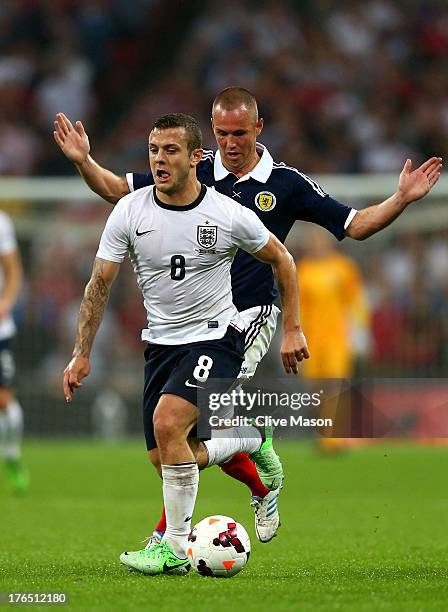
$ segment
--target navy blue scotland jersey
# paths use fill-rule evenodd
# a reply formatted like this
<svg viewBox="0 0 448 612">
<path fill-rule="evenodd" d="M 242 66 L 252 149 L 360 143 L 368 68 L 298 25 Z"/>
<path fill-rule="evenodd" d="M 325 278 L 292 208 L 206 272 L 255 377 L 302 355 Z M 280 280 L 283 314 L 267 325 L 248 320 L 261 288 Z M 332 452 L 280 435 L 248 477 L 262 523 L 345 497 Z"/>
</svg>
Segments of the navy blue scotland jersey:
<svg viewBox="0 0 448 612">
<path fill-rule="evenodd" d="M 296 220 L 312 222 L 327 229 L 340 241 L 344 238 L 346 229 L 356 213 L 356 210 L 342 204 L 325 193 L 319 185 L 310 178 L 296 169 L 281 163 L 275 163 L 265 147 L 257 143 L 257 149 L 261 155 L 260 160 L 253 170 L 239 179 L 227 170 L 222 163 L 219 151 L 204 150 L 203 158 L 197 167 L 197 177 L 200 182 L 215 189 L 254 211 L 266 227 L 283 243 Z M 238 310 L 244 310 L 252 307 L 271 304 L 278 295 L 271 266 L 263 263 L 243 251 L 238 251 L 231 269 L 233 301 Z M 126 175 L 130 191 L 154 184 L 152 173 L 147 173 L 130 173 Z"/>
</svg>

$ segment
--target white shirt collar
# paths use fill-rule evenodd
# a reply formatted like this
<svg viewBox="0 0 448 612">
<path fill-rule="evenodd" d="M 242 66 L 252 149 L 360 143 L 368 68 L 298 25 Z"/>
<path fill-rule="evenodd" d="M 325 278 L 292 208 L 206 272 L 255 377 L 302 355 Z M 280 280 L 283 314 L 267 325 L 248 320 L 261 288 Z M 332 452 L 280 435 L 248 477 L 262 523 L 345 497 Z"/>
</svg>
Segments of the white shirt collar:
<svg viewBox="0 0 448 612">
<path fill-rule="evenodd" d="M 266 147 L 258 142 L 256 145 L 258 151 L 262 153 L 259 161 L 256 165 L 250 172 L 238 179 L 238 182 L 247 180 L 251 177 L 262 183 L 266 183 L 270 176 L 273 168 L 273 159 Z M 220 152 L 218 149 L 215 154 L 214 165 L 214 177 L 216 181 L 222 180 L 231 173 L 224 167 L 221 158 Z"/>
</svg>

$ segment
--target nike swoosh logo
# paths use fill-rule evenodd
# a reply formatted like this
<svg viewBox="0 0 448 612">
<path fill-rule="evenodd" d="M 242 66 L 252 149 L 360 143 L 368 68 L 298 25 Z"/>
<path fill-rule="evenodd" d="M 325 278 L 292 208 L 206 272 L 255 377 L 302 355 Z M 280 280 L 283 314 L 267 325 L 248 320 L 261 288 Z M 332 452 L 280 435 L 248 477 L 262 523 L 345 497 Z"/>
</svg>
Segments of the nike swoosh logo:
<svg viewBox="0 0 448 612">
<path fill-rule="evenodd" d="M 190 567 L 190 564 L 185 565 L 185 561 L 183 561 L 177 564 L 173 565 L 168 565 L 166 561 L 165 560 L 163 567 L 163 573 L 167 573 L 175 569 L 180 568 L 182 567 L 186 569 Z"/>
<path fill-rule="evenodd" d="M 193 384 L 189 382 L 189 380 L 188 380 L 186 381 L 185 382 L 185 386 L 190 387 L 196 388 L 205 389 L 205 387 L 198 385 Z"/>
<path fill-rule="evenodd" d="M 149 230 L 141 232 L 140 233 L 137 229 L 136 231 L 136 234 L 138 237 L 152 232 L 156 230 Z"/>
</svg>

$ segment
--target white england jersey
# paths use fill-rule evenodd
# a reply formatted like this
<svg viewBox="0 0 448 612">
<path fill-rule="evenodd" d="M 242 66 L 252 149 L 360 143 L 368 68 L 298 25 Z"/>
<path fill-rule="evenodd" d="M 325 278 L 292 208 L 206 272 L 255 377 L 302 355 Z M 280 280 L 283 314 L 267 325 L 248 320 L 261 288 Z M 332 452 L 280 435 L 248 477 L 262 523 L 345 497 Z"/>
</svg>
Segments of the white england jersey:
<svg viewBox="0 0 448 612">
<path fill-rule="evenodd" d="M 14 227 L 12 222 L 8 215 L 1 211 L 0 212 L 0 256 L 7 255 L 17 250 L 17 245 Z M 12 316 L 8 315 L 0 320 L 0 341 L 12 337 L 15 333 L 16 329 Z M 0 295 L 2 294 L 4 286 L 4 274 L 0 265 Z"/>
<path fill-rule="evenodd" d="M 107 222 L 100 242 L 97 257 L 120 264 L 128 252 L 131 259 L 147 312 L 148 327 L 142 331 L 142 339 L 155 344 L 172 345 L 222 338 L 229 324 L 244 330 L 244 323 L 232 301 L 230 267 L 238 247 L 254 254 L 269 241 L 269 232 L 253 212 L 212 188 L 203 185 L 199 196 L 193 203 L 186 206 L 165 205 L 158 199 L 153 186 L 140 189 L 127 195 L 118 202 Z"/>
</svg>

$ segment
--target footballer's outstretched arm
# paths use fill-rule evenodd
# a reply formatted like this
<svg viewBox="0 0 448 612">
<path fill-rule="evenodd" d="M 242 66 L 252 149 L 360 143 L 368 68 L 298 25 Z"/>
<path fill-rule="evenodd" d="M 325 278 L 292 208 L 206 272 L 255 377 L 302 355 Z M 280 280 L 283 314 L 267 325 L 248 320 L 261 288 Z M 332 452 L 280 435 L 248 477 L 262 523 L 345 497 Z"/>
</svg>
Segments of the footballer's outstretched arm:
<svg viewBox="0 0 448 612">
<path fill-rule="evenodd" d="M 254 254 L 256 258 L 272 266 L 277 279 L 283 310 L 283 340 L 281 348 L 281 356 L 286 373 L 298 373 L 297 361 L 301 361 L 305 358 L 309 358 L 307 343 L 300 324 L 299 309 L 299 300 L 296 268 L 293 258 L 286 248 L 271 232 L 270 237 L 266 245 Z"/>
<path fill-rule="evenodd" d="M 362 240 L 379 231 L 394 221 L 404 210 L 409 204 L 422 198 L 430 191 L 437 182 L 440 176 L 442 165 L 442 157 L 432 157 L 412 172 L 412 161 L 408 158 L 399 177 L 398 189 L 393 195 L 381 203 L 358 211 L 351 222 L 346 231 L 346 235 L 358 240 Z"/>
<path fill-rule="evenodd" d="M 129 193 L 129 188 L 126 179 L 118 176 L 98 164 L 90 155 L 90 145 L 88 136 L 81 121 L 77 121 L 74 127 L 64 113 L 57 113 L 54 125 L 54 139 L 64 154 L 76 167 L 78 171 L 90 189 L 109 202 L 113 204 L 117 203 L 120 198 Z"/>
<path fill-rule="evenodd" d="M 72 359 L 64 371 L 63 384 L 64 394 L 67 402 L 71 401 L 74 391 L 82 385 L 80 381 L 90 373 L 89 357 L 97 331 L 101 323 L 108 300 L 111 287 L 119 271 L 120 264 L 96 257 L 94 264 L 91 277 L 86 287 L 80 308 L 75 344 Z"/>
</svg>

